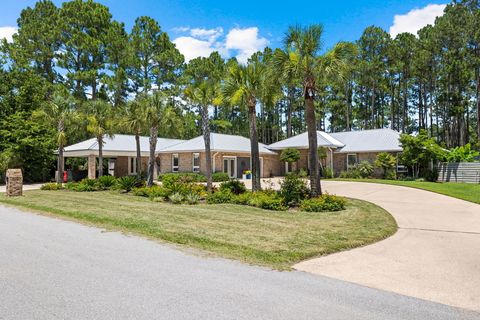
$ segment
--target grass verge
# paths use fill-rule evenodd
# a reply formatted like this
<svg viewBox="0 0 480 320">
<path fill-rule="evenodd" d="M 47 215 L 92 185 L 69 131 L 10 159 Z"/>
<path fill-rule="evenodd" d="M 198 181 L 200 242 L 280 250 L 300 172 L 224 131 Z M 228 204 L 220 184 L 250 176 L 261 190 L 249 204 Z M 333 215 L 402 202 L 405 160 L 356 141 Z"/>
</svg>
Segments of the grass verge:
<svg viewBox="0 0 480 320">
<path fill-rule="evenodd" d="M 331 180 L 342 181 L 365 182 L 372 183 L 376 183 L 394 185 L 402 186 L 426 190 L 468 201 L 475 203 L 480 204 L 480 184 L 454 183 L 452 182 L 444 183 L 417 181 L 386 180 L 378 179 L 341 179 L 337 178 Z"/>
<path fill-rule="evenodd" d="M 392 216 L 380 207 L 364 201 L 349 199 L 347 209 L 339 212 L 325 213 L 290 212 L 274 212 L 251 207 L 234 205 L 175 205 L 150 201 L 145 198 L 122 194 L 110 191 L 96 192 L 42 191 L 26 191 L 24 197 L 12 198 L 0 197 L 0 202 L 58 216 L 65 217 L 112 230 L 124 231 L 172 243 L 205 250 L 223 257 L 236 259 L 248 263 L 266 266 L 281 270 L 288 269 L 294 264 L 302 260 L 368 244 L 381 240 L 395 233 L 397 226 Z"/>
</svg>

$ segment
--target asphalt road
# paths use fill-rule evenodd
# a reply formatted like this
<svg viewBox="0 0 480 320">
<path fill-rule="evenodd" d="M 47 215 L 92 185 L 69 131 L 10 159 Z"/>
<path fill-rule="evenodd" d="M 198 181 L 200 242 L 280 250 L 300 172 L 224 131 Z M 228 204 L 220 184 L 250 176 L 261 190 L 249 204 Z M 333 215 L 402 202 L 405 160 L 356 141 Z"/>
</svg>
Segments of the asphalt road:
<svg viewBox="0 0 480 320">
<path fill-rule="evenodd" d="M 222 259 L 201 256 L 195 253 L 182 251 L 170 246 L 132 236 L 128 236 L 61 220 L 19 211 L 15 209 L 0 206 L 0 319 L 250 319 L 480 319 L 480 314 L 324 277 L 301 272 L 279 272 Z"/>
</svg>

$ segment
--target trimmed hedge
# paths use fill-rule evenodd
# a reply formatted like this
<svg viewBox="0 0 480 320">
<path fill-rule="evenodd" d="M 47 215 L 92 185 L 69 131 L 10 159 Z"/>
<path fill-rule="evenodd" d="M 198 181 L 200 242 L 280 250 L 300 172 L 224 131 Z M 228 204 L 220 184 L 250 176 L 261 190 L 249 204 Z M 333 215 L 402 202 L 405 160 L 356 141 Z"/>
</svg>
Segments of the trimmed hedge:
<svg viewBox="0 0 480 320">
<path fill-rule="evenodd" d="M 342 197 L 328 194 L 323 194 L 321 197 L 314 198 L 303 200 L 300 206 L 300 211 L 313 212 L 336 211 L 344 210 L 346 205 L 346 199 Z"/>
</svg>

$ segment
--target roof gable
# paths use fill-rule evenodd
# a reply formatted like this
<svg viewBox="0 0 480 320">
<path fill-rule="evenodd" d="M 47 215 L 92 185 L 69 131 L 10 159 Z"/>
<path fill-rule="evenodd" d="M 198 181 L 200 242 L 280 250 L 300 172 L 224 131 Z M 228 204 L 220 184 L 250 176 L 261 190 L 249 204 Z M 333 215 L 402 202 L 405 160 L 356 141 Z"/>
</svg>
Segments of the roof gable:
<svg viewBox="0 0 480 320">
<path fill-rule="evenodd" d="M 386 151 L 397 152 L 402 151 L 399 140 L 400 136 L 400 133 L 391 129 L 374 129 L 370 130 L 352 131 L 344 132 L 330 133 L 331 136 L 343 142 L 345 146 L 337 151 L 342 153 L 371 152 L 382 152 Z"/>
<path fill-rule="evenodd" d="M 212 133 L 210 135 L 211 151 L 224 152 L 250 153 L 251 150 L 250 145 L 250 140 L 243 136 Z M 191 152 L 201 152 L 205 150 L 204 140 L 202 135 L 175 145 L 163 148 L 159 150 L 159 153 Z M 276 154 L 268 149 L 266 145 L 259 143 L 259 152 L 266 154 Z"/>
</svg>

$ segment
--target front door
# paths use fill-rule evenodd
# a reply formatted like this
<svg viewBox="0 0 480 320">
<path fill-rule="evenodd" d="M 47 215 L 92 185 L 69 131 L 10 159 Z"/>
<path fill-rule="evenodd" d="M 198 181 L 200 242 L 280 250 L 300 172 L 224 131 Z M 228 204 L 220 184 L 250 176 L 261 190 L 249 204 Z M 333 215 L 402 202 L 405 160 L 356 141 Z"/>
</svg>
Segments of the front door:
<svg viewBox="0 0 480 320">
<path fill-rule="evenodd" d="M 231 178 L 236 178 L 236 159 L 232 157 L 224 157 L 223 160 L 223 172 L 229 174 L 227 175 Z"/>
</svg>

